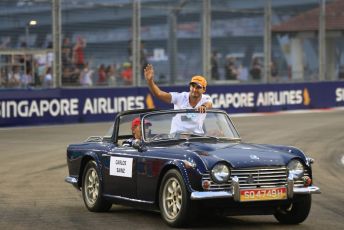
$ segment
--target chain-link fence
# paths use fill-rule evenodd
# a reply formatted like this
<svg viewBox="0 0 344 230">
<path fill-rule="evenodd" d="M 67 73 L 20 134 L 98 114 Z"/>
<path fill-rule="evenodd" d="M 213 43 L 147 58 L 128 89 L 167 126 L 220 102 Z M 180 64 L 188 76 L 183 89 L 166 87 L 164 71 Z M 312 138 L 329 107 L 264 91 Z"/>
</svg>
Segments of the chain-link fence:
<svg viewBox="0 0 344 230">
<path fill-rule="evenodd" d="M 344 5 L 344 1 L 340 0 L 335 1 L 321 0 L 308 5 L 302 5 L 302 0 L 300 5 L 292 5 L 287 8 L 274 6 L 272 9 L 272 57 L 271 61 L 273 66 L 277 66 L 276 76 L 272 75 L 272 80 L 285 82 L 292 81 L 316 81 L 344 79 L 344 57 L 343 53 L 344 45 L 343 35 L 344 27 L 344 19 L 343 15 Z"/>
<path fill-rule="evenodd" d="M 120 87 L 145 85 L 143 69 L 147 63 L 153 64 L 155 71 L 155 80 L 160 85 L 186 84 L 192 75 L 203 74 L 213 84 L 230 84 L 337 80 L 344 79 L 344 41 L 343 37 L 344 23 L 344 1 L 293 0 L 289 1 L 255 0 L 140 0 L 11 0 L 1 0 L 0 5 L 0 68 L 2 88 L 53 87 L 98 87 Z"/>
</svg>

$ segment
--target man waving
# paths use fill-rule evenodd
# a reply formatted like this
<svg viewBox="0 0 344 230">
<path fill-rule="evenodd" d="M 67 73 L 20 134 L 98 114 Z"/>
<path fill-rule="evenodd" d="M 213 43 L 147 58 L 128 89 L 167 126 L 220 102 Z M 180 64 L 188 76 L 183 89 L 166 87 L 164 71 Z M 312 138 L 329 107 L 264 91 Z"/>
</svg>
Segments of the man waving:
<svg viewBox="0 0 344 230">
<path fill-rule="evenodd" d="M 212 109 L 212 101 L 209 95 L 204 94 L 207 86 L 207 82 L 205 78 L 201 76 L 197 75 L 198 76 L 193 76 L 189 84 L 190 90 L 189 92 L 180 92 L 182 93 L 174 92 L 167 92 L 163 91 L 155 84 L 154 79 L 154 70 L 152 65 L 148 64 L 144 70 L 144 74 L 149 88 L 152 94 L 159 99 L 165 102 L 174 104 L 174 109 L 195 109 L 201 113 L 205 113 L 207 109 Z"/>
</svg>

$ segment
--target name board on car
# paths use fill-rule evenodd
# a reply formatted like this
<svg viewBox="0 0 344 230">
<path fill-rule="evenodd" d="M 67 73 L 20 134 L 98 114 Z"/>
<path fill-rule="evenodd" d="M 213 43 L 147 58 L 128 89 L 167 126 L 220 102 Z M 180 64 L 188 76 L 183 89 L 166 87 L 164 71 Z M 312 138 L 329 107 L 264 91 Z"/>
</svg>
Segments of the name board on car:
<svg viewBox="0 0 344 230">
<path fill-rule="evenodd" d="M 114 176 L 127 177 L 131 178 L 132 176 L 132 166 L 133 158 L 115 157 L 111 157 L 110 160 L 110 175 Z"/>
</svg>

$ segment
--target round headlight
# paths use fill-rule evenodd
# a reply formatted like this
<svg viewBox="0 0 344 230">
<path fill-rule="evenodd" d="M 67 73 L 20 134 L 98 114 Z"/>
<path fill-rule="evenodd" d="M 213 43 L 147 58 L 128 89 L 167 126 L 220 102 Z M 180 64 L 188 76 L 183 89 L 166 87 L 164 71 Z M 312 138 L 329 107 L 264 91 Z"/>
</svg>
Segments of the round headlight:
<svg viewBox="0 0 344 230">
<path fill-rule="evenodd" d="M 211 175 L 213 180 L 217 183 L 224 183 L 228 181 L 230 176 L 230 171 L 228 167 L 224 164 L 220 164 L 222 163 L 215 165 L 211 171 Z"/>
<path fill-rule="evenodd" d="M 296 180 L 300 179 L 303 175 L 304 173 L 304 167 L 302 163 L 298 160 L 293 159 L 295 160 L 290 161 L 287 166 L 289 170 L 289 176 L 292 176 L 293 179 Z"/>
</svg>

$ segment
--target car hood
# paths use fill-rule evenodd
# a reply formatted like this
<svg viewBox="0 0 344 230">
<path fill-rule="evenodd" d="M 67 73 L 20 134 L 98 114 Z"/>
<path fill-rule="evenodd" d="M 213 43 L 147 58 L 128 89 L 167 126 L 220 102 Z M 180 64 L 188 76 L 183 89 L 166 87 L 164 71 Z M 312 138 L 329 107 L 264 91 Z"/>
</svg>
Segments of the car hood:
<svg viewBox="0 0 344 230">
<path fill-rule="evenodd" d="M 212 144 L 204 143 L 193 142 L 185 144 L 188 151 L 191 151 L 199 155 L 206 166 L 209 169 L 213 167 L 213 165 L 220 161 L 226 161 L 234 168 L 260 167 L 265 166 L 278 166 L 285 165 L 293 158 L 298 157 L 298 156 L 288 151 L 284 151 L 277 148 L 273 148 L 272 146 L 268 146 L 256 144 L 238 143 L 220 143 Z"/>
</svg>

